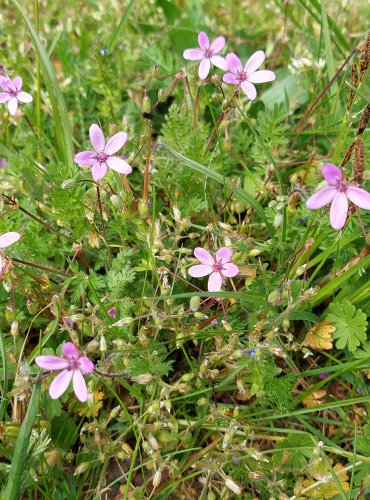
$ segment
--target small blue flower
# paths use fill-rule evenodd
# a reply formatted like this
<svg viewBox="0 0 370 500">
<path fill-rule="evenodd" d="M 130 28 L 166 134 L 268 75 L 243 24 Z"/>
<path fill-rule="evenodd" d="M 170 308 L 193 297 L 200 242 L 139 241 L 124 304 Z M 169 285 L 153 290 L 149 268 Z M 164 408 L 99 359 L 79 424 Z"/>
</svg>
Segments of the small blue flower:
<svg viewBox="0 0 370 500">
<path fill-rule="evenodd" d="M 100 51 L 100 52 L 102 56 L 106 56 L 108 52 L 109 51 L 105 48 L 102 48 Z"/>
<path fill-rule="evenodd" d="M 248 356 L 252 358 L 255 357 L 256 353 L 256 350 L 254 349 L 249 349 L 248 352 Z"/>
</svg>

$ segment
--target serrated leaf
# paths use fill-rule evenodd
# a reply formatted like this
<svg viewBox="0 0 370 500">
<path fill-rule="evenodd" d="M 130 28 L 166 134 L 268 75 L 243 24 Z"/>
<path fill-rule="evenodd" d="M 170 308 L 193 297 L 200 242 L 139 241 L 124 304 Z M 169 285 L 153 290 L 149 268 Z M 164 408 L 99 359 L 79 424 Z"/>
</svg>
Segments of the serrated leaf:
<svg viewBox="0 0 370 500">
<path fill-rule="evenodd" d="M 366 341 L 366 330 L 367 326 L 366 315 L 361 310 L 357 309 L 348 301 L 344 301 L 339 303 L 331 303 L 329 306 L 329 313 L 326 318 L 336 327 L 336 331 L 334 333 L 334 338 L 338 339 L 335 346 L 340 349 L 348 348 L 350 352 L 354 352 L 358 346 Z"/>
<path fill-rule="evenodd" d="M 302 345 L 315 349 L 327 350 L 332 349 L 333 345 L 332 343 L 333 339 L 333 334 L 336 330 L 336 327 L 330 324 L 329 320 L 325 320 L 325 321 L 318 323 L 312 328 L 308 331 Z"/>
</svg>

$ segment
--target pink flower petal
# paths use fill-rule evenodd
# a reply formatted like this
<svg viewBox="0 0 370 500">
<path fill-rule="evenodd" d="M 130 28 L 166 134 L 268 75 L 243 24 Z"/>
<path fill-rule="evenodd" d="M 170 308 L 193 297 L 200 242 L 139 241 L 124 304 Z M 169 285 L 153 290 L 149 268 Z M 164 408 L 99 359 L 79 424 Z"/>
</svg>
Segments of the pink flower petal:
<svg viewBox="0 0 370 500">
<path fill-rule="evenodd" d="M 65 359 L 60 357 L 49 355 L 44 355 L 42 356 L 37 356 L 35 359 L 35 363 L 41 368 L 48 370 L 59 370 L 64 369 L 69 367 L 69 362 Z"/>
<path fill-rule="evenodd" d="M 93 180 L 97 182 L 98 181 L 102 179 L 105 175 L 108 169 L 108 168 L 106 163 L 102 163 L 96 162 L 92 167 L 92 174 Z"/>
<path fill-rule="evenodd" d="M 222 274 L 227 277 L 234 277 L 240 272 L 238 266 L 235 265 L 235 264 L 228 262 L 222 266 Z"/>
<path fill-rule="evenodd" d="M 219 36 L 213 41 L 210 47 L 211 50 L 213 54 L 217 54 L 217 53 L 221 52 L 225 45 L 225 39 L 223 36 Z"/>
<path fill-rule="evenodd" d="M 84 151 L 75 155 L 74 161 L 79 165 L 82 166 L 91 166 L 95 163 L 95 159 L 96 153 L 89 151 Z"/>
<path fill-rule="evenodd" d="M 213 267 L 211 266 L 200 264 L 202 265 L 196 265 L 189 268 L 188 271 L 189 275 L 193 277 L 202 277 L 208 275 L 213 272 Z"/>
<path fill-rule="evenodd" d="M 82 402 L 86 402 L 88 399 L 88 392 L 85 380 L 80 370 L 77 369 L 73 371 L 73 386 L 74 392 L 77 398 Z"/>
<path fill-rule="evenodd" d="M 96 151 L 100 152 L 104 151 L 105 145 L 105 141 L 103 133 L 99 126 L 96 124 L 92 124 L 89 130 L 89 134 L 91 143 Z"/>
<path fill-rule="evenodd" d="M 252 83 L 262 83 L 267 82 L 274 81 L 276 77 L 274 72 L 269 70 L 260 70 L 262 71 L 257 71 L 248 76 L 248 80 Z"/>
<path fill-rule="evenodd" d="M 211 292 L 217 292 L 221 290 L 222 282 L 222 277 L 220 273 L 216 272 L 215 272 L 210 275 L 208 282 L 208 291 Z"/>
<path fill-rule="evenodd" d="M 312 209 L 318 209 L 332 202 L 334 197 L 337 192 L 337 188 L 329 186 L 331 187 L 326 187 L 318 191 L 313 195 L 307 199 L 306 204 L 307 208 Z"/>
<path fill-rule="evenodd" d="M 13 92 L 17 92 L 17 90 L 14 85 L 11 79 L 7 77 L 5 77 L 1 85 L 4 89 L 5 90 Z"/>
<path fill-rule="evenodd" d="M 223 69 L 221 70 L 226 71 L 228 70 L 228 66 L 225 58 L 217 55 L 215 55 L 210 58 L 211 63 L 218 68 Z"/>
<path fill-rule="evenodd" d="M 3 261 L 0 255 L 0 275 L 1 275 L 3 268 Z"/>
<path fill-rule="evenodd" d="M 9 112 L 11 115 L 15 115 L 17 110 L 18 105 L 18 101 L 16 97 L 11 97 L 8 102 L 8 108 Z"/>
<path fill-rule="evenodd" d="M 340 169 L 335 165 L 330 163 L 327 163 L 322 165 L 322 174 L 323 176 L 330 185 L 334 185 L 336 186 L 338 182 L 342 179 L 342 173 Z"/>
<path fill-rule="evenodd" d="M 0 85 L 4 90 L 8 91 L 10 89 L 9 86 L 10 79 L 9 78 L 4 76 L 0 76 Z"/>
<path fill-rule="evenodd" d="M 235 84 L 239 84 L 240 82 L 239 78 L 232 73 L 227 73 L 223 75 L 223 81 L 226 83 Z"/>
<path fill-rule="evenodd" d="M 359 207 L 368 210 L 370 210 L 370 193 L 363 189 L 358 187 L 349 186 L 347 189 L 346 193 L 349 200 Z"/>
<path fill-rule="evenodd" d="M 23 83 L 22 77 L 18 76 L 14 78 L 12 82 L 16 90 L 19 91 L 21 90 Z"/>
<path fill-rule="evenodd" d="M 334 229 L 339 230 L 343 228 L 346 222 L 348 210 L 348 202 L 346 194 L 343 192 L 337 191 L 332 202 L 330 210 L 330 223 Z"/>
<path fill-rule="evenodd" d="M 106 161 L 106 162 L 110 168 L 118 172 L 119 173 L 127 175 L 131 173 L 132 172 L 132 168 L 131 167 L 128 163 L 121 159 L 117 157 L 108 157 Z"/>
<path fill-rule="evenodd" d="M 250 100 L 254 100 L 256 98 L 257 94 L 256 89 L 253 84 L 247 81 L 243 81 L 241 84 L 241 86 L 243 90 L 246 94 L 247 96 Z"/>
<path fill-rule="evenodd" d="M 63 345 L 62 350 L 63 355 L 67 357 L 67 358 L 71 358 L 76 360 L 78 359 L 80 354 L 79 351 L 75 345 L 71 342 L 67 342 Z"/>
<path fill-rule="evenodd" d="M 0 248 L 5 248 L 19 240 L 21 236 L 18 232 L 7 232 L 0 236 Z"/>
<path fill-rule="evenodd" d="M 206 250 L 200 247 L 196 247 L 198 248 L 195 248 L 194 253 L 195 257 L 203 264 L 210 266 L 214 266 L 215 262 L 211 254 Z"/>
<path fill-rule="evenodd" d="M 104 150 L 107 155 L 111 155 L 115 153 L 120 149 L 123 147 L 127 140 L 128 136 L 126 132 L 120 132 L 116 134 L 108 141 L 108 142 Z"/>
<path fill-rule="evenodd" d="M 225 247 L 223 247 L 219 249 L 216 254 L 216 262 L 222 264 L 229 262 L 230 262 L 232 254 L 232 252 L 229 248 Z"/>
<path fill-rule="evenodd" d="M 0 104 L 8 102 L 10 98 L 10 94 L 6 92 L 1 92 L 0 95 Z"/>
<path fill-rule="evenodd" d="M 265 55 L 264 51 L 260 50 L 261 51 L 256 51 L 248 60 L 245 66 L 244 70 L 248 75 L 248 77 L 252 73 L 263 63 L 265 59 Z"/>
<path fill-rule="evenodd" d="M 198 74 L 201 80 L 203 80 L 208 76 L 210 69 L 210 59 L 206 58 L 203 58 L 201 62 L 198 69 Z"/>
<path fill-rule="evenodd" d="M 52 382 L 49 389 L 49 394 L 52 399 L 58 399 L 67 389 L 71 381 L 73 373 L 73 370 L 68 370 L 66 369 L 56 376 Z"/>
<path fill-rule="evenodd" d="M 78 360 L 78 367 L 82 373 L 89 373 L 93 372 L 95 367 L 93 362 L 90 360 L 85 356 L 81 356 Z"/>
<path fill-rule="evenodd" d="M 183 53 L 183 57 L 188 60 L 199 60 L 203 59 L 204 56 L 202 51 L 198 48 L 194 48 L 196 49 L 186 49 Z"/>
<path fill-rule="evenodd" d="M 19 102 L 25 103 L 29 103 L 33 101 L 33 97 L 28 93 L 23 91 L 21 91 L 17 93 L 17 98 Z"/>
<path fill-rule="evenodd" d="M 243 70 L 241 61 L 240 60 L 234 53 L 228 53 L 226 57 L 227 65 L 228 63 L 228 68 L 232 73 L 237 74 L 237 73 L 242 71 Z"/>
<path fill-rule="evenodd" d="M 200 32 L 198 36 L 198 40 L 199 46 L 202 50 L 209 48 L 210 46 L 209 38 L 205 32 Z"/>
</svg>

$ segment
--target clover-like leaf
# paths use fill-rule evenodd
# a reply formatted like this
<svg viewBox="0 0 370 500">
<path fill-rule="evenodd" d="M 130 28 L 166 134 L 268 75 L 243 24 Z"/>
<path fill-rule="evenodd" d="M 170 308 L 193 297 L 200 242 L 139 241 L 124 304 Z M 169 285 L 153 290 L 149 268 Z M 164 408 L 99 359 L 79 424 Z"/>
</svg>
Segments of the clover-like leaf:
<svg viewBox="0 0 370 500">
<path fill-rule="evenodd" d="M 349 301 L 344 301 L 340 302 L 332 303 L 329 306 L 329 312 L 327 318 L 336 329 L 334 333 L 334 338 L 338 339 L 335 346 L 339 349 L 343 349 L 347 347 L 350 352 L 354 352 L 358 346 L 366 341 L 366 331 L 367 325 L 366 316 L 360 309 L 356 309 Z"/>
</svg>

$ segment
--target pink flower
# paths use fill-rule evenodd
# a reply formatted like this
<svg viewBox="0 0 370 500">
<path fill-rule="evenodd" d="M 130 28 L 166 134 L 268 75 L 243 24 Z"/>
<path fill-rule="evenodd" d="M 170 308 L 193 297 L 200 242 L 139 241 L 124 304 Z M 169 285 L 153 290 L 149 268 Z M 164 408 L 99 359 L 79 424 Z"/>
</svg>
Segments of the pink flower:
<svg viewBox="0 0 370 500">
<path fill-rule="evenodd" d="M 342 178 L 342 172 L 335 164 L 327 163 L 322 166 L 322 174 L 329 185 L 321 189 L 309 198 L 306 202 L 307 209 L 319 209 L 331 202 L 330 215 L 330 223 L 333 228 L 337 230 L 342 229 L 346 222 L 348 211 L 348 199 L 357 206 L 370 211 L 370 193 L 358 187 L 352 186 Z"/>
<path fill-rule="evenodd" d="M 97 181 L 101 180 L 104 176 L 109 168 L 126 175 L 130 174 L 132 170 L 131 166 L 124 160 L 116 156 L 111 156 L 123 147 L 127 140 L 127 133 L 123 132 L 116 133 L 105 145 L 105 139 L 101 128 L 96 124 L 92 124 L 89 130 L 90 141 L 95 151 L 84 151 L 76 154 L 74 161 L 80 166 L 92 166 L 92 175 L 94 180 Z"/>
<path fill-rule="evenodd" d="M 190 49 L 186 49 L 183 54 L 183 57 L 188 60 L 201 60 L 198 71 L 200 79 L 204 80 L 208 75 L 210 70 L 211 64 L 225 71 L 228 69 L 225 58 L 218 55 L 224 47 L 225 43 L 225 38 L 222 36 L 217 37 L 211 44 L 207 35 L 205 32 L 199 32 L 198 38 L 199 48 Z"/>
<path fill-rule="evenodd" d="M 250 100 L 254 100 L 257 94 L 256 89 L 253 83 L 260 83 L 269 82 L 275 80 L 275 74 L 273 71 L 267 70 L 256 71 L 259 66 L 265 61 L 265 53 L 261 50 L 254 53 L 248 60 L 244 68 L 244 70 L 240 59 L 233 53 L 227 54 L 226 59 L 230 73 L 223 74 L 223 82 L 240 85 Z"/>
<path fill-rule="evenodd" d="M 19 240 L 21 236 L 18 232 L 7 232 L 0 236 L 0 249 L 6 248 L 7 247 Z M 3 266 L 3 260 L 0 252 L 0 273 L 2 272 Z"/>
<path fill-rule="evenodd" d="M 67 389 L 72 379 L 75 396 L 82 402 L 86 402 L 88 398 L 88 390 L 83 375 L 94 371 L 94 364 L 84 354 L 80 353 L 72 342 L 68 342 L 63 345 L 62 349 L 63 357 L 49 355 L 45 355 L 36 357 L 35 361 L 38 366 L 47 370 L 62 370 L 51 383 L 49 390 L 50 397 L 53 399 L 59 398 Z"/>
<path fill-rule="evenodd" d="M 223 247 L 216 252 L 216 261 L 209 252 L 201 247 L 197 247 L 194 251 L 194 255 L 202 264 L 190 267 L 188 271 L 189 275 L 193 277 L 202 277 L 208 275 L 210 275 L 208 282 L 208 292 L 219 292 L 222 284 L 225 283 L 225 277 L 235 277 L 239 272 L 239 268 L 234 264 L 230 262 L 232 251 L 225 247 Z"/>
<path fill-rule="evenodd" d="M 21 90 L 23 83 L 23 79 L 19 76 L 15 77 L 12 81 L 9 77 L 4 76 L 0 76 L 0 85 L 5 92 L 0 92 L 0 103 L 8 103 L 8 110 L 11 115 L 15 115 L 18 107 L 18 102 L 25 103 L 29 103 L 33 101 L 33 97 L 29 94 Z"/>
</svg>

